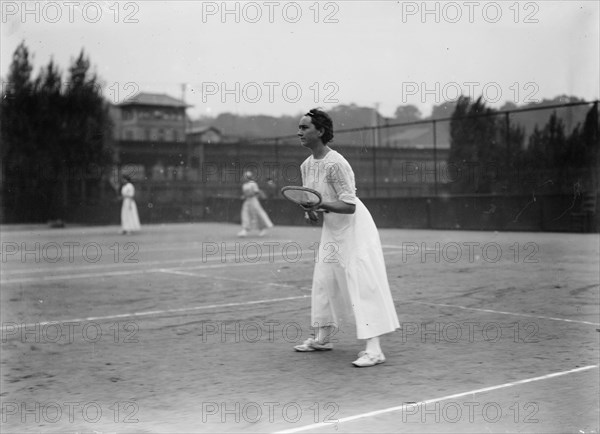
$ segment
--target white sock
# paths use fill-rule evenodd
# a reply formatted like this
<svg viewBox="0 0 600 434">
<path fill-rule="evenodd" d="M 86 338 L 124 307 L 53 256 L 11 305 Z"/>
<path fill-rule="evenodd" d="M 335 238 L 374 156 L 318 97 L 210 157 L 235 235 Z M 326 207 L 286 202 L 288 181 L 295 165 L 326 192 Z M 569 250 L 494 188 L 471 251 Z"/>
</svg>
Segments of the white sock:
<svg viewBox="0 0 600 434">
<path fill-rule="evenodd" d="M 367 352 L 373 354 L 380 354 L 382 351 L 380 345 L 380 340 L 378 336 L 374 337 L 367 340 L 366 351 Z"/>
<path fill-rule="evenodd" d="M 315 340 L 318 342 L 325 343 L 329 342 L 330 338 L 332 335 L 333 331 L 333 327 L 331 326 L 327 326 L 323 327 L 318 327 L 315 333 Z"/>
</svg>

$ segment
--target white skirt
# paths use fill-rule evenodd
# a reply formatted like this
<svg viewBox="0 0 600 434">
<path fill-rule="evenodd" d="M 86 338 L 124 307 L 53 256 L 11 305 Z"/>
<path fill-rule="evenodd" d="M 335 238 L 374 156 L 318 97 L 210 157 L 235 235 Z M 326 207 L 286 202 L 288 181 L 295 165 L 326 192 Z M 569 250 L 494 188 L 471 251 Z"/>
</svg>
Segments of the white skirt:
<svg viewBox="0 0 600 434">
<path fill-rule="evenodd" d="M 136 204 L 133 198 L 124 198 L 123 200 L 121 212 L 121 222 L 122 230 L 130 232 L 139 231 L 141 228 Z"/>
<path fill-rule="evenodd" d="M 362 202 L 357 197 L 355 214 L 325 213 L 319 253 L 313 276 L 311 317 L 313 326 L 325 326 L 333 324 L 339 327 L 347 321 L 356 323 L 357 339 L 366 339 L 395 331 L 400 328 L 398 318 L 390 291 L 379 234 L 371 215 Z"/>
</svg>

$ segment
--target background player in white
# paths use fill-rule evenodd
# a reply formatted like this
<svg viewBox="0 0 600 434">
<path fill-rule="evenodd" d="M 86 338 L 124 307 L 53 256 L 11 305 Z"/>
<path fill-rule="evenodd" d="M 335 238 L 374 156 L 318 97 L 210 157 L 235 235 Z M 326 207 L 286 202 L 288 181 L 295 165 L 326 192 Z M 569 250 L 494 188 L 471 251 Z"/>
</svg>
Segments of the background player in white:
<svg viewBox="0 0 600 434">
<path fill-rule="evenodd" d="M 273 224 L 260 203 L 259 197 L 265 197 L 258 185 L 254 180 L 254 175 L 250 170 L 244 174 L 242 188 L 242 199 L 244 200 L 241 211 L 241 216 L 242 230 L 237 234 L 240 238 L 248 235 L 251 230 L 259 230 L 259 236 L 263 236 L 267 233 L 267 229 L 272 228 Z"/>
<path fill-rule="evenodd" d="M 134 199 L 135 193 L 135 189 L 129 176 L 125 175 L 123 177 L 124 184 L 121 189 L 122 206 L 121 211 L 121 233 L 124 234 L 140 231 L 141 227 L 136 204 Z"/>
</svg>

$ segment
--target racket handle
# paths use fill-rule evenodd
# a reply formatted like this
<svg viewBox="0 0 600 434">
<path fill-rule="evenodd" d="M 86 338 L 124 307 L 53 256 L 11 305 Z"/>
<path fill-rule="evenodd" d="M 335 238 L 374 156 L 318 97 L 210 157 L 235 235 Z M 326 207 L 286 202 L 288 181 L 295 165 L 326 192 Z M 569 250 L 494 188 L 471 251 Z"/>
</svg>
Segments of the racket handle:
<svg viewBox="0 0 600 434">
<path fill-rule="evenodd" d="M 314 211 L 305 211 L 305 219 L 310 220 L 310 222 L 315 223 L 319 221 L 318 216 L 316 212 Z"/>
</svg>

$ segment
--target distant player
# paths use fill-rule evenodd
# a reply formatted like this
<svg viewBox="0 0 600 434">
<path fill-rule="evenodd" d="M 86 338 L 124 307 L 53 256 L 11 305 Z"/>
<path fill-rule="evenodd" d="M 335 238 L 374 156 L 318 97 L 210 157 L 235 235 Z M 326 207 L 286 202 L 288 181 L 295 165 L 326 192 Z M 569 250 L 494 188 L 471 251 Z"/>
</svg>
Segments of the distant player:
<svg viewBox="0 0 600 434">
<path fill-rule="evenodd" d="M 259 231 L 259 236 L 263 236 L 267 234 L 267 229 L 272 228 L 273 224 L 260 203 L 259 197 L 265 197 L 258 185 L 254 180 L 253 172 L 249 171 L 244 174 L 242 188 L 242 199 L 244 200 L 241 211 L 241 216 L 242 230 L 237 234 L 240 238 L 248 236 L 250 231 L 255 230 Z"/>
<path fill-rule="evenodd" d="M 136 203 L 134 199 L 135 193 L 135 189 L 129 176 L 125 175 L 123 177 L 124 184 L 121 189 L 122 206 L 121 211 L 121 234 L 128 234 L 140 231 L 141 227 L 138 214 Z"/>
</svg>

